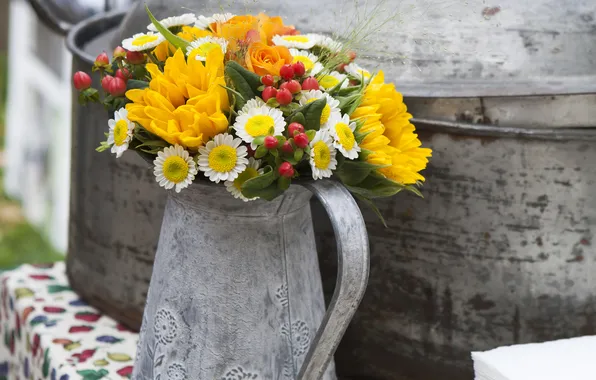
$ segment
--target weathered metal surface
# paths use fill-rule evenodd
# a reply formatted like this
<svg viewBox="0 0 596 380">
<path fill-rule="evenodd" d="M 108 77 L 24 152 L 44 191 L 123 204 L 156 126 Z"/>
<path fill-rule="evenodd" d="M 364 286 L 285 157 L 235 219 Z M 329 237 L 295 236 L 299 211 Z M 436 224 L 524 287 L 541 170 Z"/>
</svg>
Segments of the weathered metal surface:
<svg viewBox="0 0 596 380">
<path fill-rule="evenodd" d="M 73 110 L 71 186 L 67 271 L 72 287 L 92 305 L 130 326 L 138 330 L 145 301 L 167 193 L 156 185 L 150 166 L 136 154 L 125 155 L 118 160 L 111 154 L 94 152 L 94 148 L 104 139 L 108 119 L 105 108 L 98 104 L 90 104 L 85 107 L 79 106 L 75 95 L 73 99 Z M 122 15 L 96 18 L 75 27 L 69 37 L 68 43 L 73 55 L 73 71 L 89 70 L 93 57 L 86 55 L 80 50 L 89 40 L 118 24 Z M 96 77 L 95 87 L 100 86 Z"/>
<path fill-rule="evenodd" d="M 378 203 L 391 228 L 384 229 L 374 215 L 363 206 L 371 247 L 371 274 L 369 290 L 336 355 L 338 374 L 350 378 L 386 380 L 471 379 L 469 352 L 506 344 L 544 340 L 594 333 L 593 320 L 596 314 L 591 294 L 596 216 L 594 123 L 596 4 L 590 0 L 559 1 L 555 0 L 500 1 L 498 6 L 481 1 L 432 0 L 417 2 L 415 10 L 407 10 L 413 1 L 390 2 L 394 9 L 404 11 L 403 21 L 370 43 L 368 65 L 385 69 L 388 79 L 396 81 L 414 115 L 425 121 L 417 123 L 424 144 L 435 151 L 426 175 L 425 200 L 404 194 Z M 96 196 L 86 196 L 86 213 L 102 215 L 104 224 L 121 222 L 113 229 L 100 223 L 85 231 L 73 222 L 73 231 L 96 241 L 106 241 L 114 231 L 119 231 L 118 244 L 108 243 L 90 250 L 71 250 L 69 260 L 81 262 L 78 272 L 80 292 L 90 288 L 84 283 L 94 281 L 91 296 L 110 297 L 113 306 L 130 297 L 132 312 L 123 315 L 140 315 L 142 294 L 150 274 L 152 256 L 149 248 L 139 255 L 129 249 L 142 233 L 148 248 L 160 229 L 140 212 L 132 211 L 123 220 L 100 200 L 111 198 L 115 205 L 132 204 L 137 194 L 118 191 L 89 175 Z M 239 6 L 242 12 L 266 11 L 284 15 L 300 29 L 322 33 L 338 29 L 336 20 L 349 17 L 352 4 L 318 1 L 310 9 L 302 3 L 265 0 Z M 141 170 L 142 164 L 119 161 L 91 153 L 106 127 L 106 115 L 99 111 L 77 110 L 78 129 L 96 137 L 78 141 L 76 160 L 107 160 L 94 171 L 130 182 L 129 171 Z M 119 33 L 129 34 L 145 28 L 147 20 L 140 8 L 117 33 L 109 22 L 80 38 L 74 54 L 89 59 L 80 49 L 97 52 Z M 320 206 L 314 205 L 313 214 L 327 293 L 333 289 L 335 272 L 331 229 Z M 160 17 L 176 11 L 183 4 L 202 14 L 220 10 L 218 1 L 189 4 L 179 0 L 164 2 L 170 10 L 159 9 L 157 0 L 148 2 Z M 160 209 L 163 196 L 145 170 L 137 185 L 143 197 Z M 107 285 L 100 281 L 101 276 L 111 270 L 125 275 Z M 75 180 L 72 189 L 81 197 L 91 188 Z M 74 211 L 73 219 L 83 221 L 85 216 Z M 374 50 L 385 50 L 386 54 L 376 56 Z M 86 272 L 100 264 L 100 271 Z"/>
<path fill-rule="evenodd" d="M 540 137 L 523 130 L 497 137 L 494 129 L 477 126 L 480 131 L 474 135 L 461 128 L 453 134 L 444 134 L 446 127 L 418 123 L 423 143 L 433 149 L 433 159 L 426 173 L 425 199 L 403 195 L 377 202 L 390 227 L 385 229 L 375 215 L 362 206 L 369 233 L 371 252 L 371 273 L 367 294 L 335 357 L 339 375 L 362 376 L 366 378 L 422 380 L 438 378 L 472 379 L 472 367 L 468 353 L 510 344 L 541 341 L 596 333 L 596 316 L 593 274 L 596 269 L 595 251 L 596 227 L 596 129 L 569 132 L 566 139 L 557 141 L 545 133 Z M 313 212 L 326 289 L 332 289 L 335 268 L 331 256 L 328 260 L 326 252 L 333 252 L 333 235 L 318 207 Z"/>
<path fill-rule="evenodd" d="M 325 204 L 340 242 L 339 278 L 336 292 L 326 315 L 309 202 L 311 193 L 294 185 L 282 196 L 271 202 L 259 200 L 247 203 L 233 198 L 219 186 L 201 180 L 179 194 L 171 193 L 167 202 L 139 340 L 133 379 L 184 378 L 233 380 L 246 379 L 331 380 L 336 378 L 332 364 L 332 356 L 362 298 L 367 283 L 369 258 L 366 230 L 362 216 L 350 194 L 339 183 L 324 181 L 307 185 Z"/>
</svg>

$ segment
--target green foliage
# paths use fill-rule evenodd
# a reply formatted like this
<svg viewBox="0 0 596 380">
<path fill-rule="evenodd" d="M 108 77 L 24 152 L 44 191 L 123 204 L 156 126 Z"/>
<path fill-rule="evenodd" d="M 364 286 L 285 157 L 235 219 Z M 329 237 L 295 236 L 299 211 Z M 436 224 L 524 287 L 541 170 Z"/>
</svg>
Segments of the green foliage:
<svg viewBox="0 0 596 380">
<path fill-rule="evenodd" d="M 248 198 L 260 197 L 260 198 L 271 201 L 283 193 L 283 189 L 275 182 L 279 177 L 278 172 L 268 165 L 264 169 L 264 173 L 248 180 L 241 186 L 241 191 L 244 196 Z"/>
<path fill-rule="evenodd" d="M 323 98 L 316 100 L 301 107 L 297 109 L 293 115 L 291 115 L 290 120 L 294 120 L 296 117 L 301 120 L 303 118 L 298 114 L 302 114 L 304 119 L 304 123 L 300 123 L 305 127 L 306 130 L 320 130 L 320 121 L 322 112 L 325 106 L 327 101 L 325 97 Z"/>
<path fill-rule="evenodd" d="M 181 38 L 174 34 L 162 25 L 155 18 L 149 9 L 147 5 L 145 5 L 146 11 L 152 23 L 160 33 L 164 36 L 167 41 L 177 48 L 182 49 L 183 52 L 186 52 L 187 47 L 189 46 L 189 42 Z"/>
<path fill-rule="evenodd" d="M 256 74 L 247 70 L 235 61 L 228 61 L 225 66 L 225 72 L 226 82 L 228 86 L 228 90 L 235 99 L 236 108 L 241 110 L 247 101 L 256 97 L 261 93 L 257 90 L 261 86 L 260 77 Z"/>
</svg>

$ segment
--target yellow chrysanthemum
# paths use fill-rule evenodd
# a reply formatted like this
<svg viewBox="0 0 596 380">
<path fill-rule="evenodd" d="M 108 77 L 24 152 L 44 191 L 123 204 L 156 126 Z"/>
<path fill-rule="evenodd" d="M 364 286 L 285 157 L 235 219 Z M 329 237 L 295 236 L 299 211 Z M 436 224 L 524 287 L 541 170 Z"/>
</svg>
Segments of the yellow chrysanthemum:
<svg viewBox="0 0 596 380">
<path fill-rule="evenodd" d="M 155 64 L 148 64 L 146 67 L 152 78 L 149 88 L 141 90 L 129 90 L 125 95 L 133 102 L 126 105 L 130 121 L 138 123 L 150 132 L 173 144 L 177 144 L 195 152 L 211 138 L 227 129 L 228 121 L 224 112 L 229 110 L 228 94 L 220 85 L 225 85 L 223 59 L 223 53 L 215 48 L 209 55 L 205 63 L 191 56 L 186 60 L 182 51 L 178 50 L 173 56 L 167 59 L 163 73 Z"/>
<path fill-rule="evenodd" d="M 432 152 L 429 148 L 422 148 L 414 127 L 410 122 L 412 115 L 407 112 L 407 108 L 400 93 L 396 91 L 394 85 L 384 83 L 384 75 L 381 70 L 366 88 L 362 102 L 351 116 L 352 120 L 361 119 L 364 123 L 360 129 L 360 133 L 369 133 L 360 145 L 362 149 L 373 152 L 366 158 L 369 163 L 391 166 L 378 170 L 390 179 L 403 184 L 413 184 L 419 181 L 424 181 L 424 177 L 419 172 L 425 169 Z"/>
<path fill-rule="evenodd" d="M 183 39 L 190 42 L 204 37 L 212 36 L 212 33 L 206 30 L 203 30 L 197 27 L 183 26 L 181 30 L 177 35 Z M 159 61 L 165 61 L 169 57 L 173 55 L 176 50 L 174 46 L 167 41 L 162 41 L 153 51 L 153 53 Z"/>
</svg>

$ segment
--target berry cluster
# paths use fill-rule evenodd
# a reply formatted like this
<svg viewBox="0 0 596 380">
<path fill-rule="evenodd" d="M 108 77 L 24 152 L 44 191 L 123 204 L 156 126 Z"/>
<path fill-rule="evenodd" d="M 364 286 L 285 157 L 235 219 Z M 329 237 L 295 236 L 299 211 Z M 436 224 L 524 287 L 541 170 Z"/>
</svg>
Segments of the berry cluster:
<svg viewBox="0 0 596 380">
<path fill-rule="evenodd" d="M 267 102 L 274 97 L 280 105 L 288 105 L 294 100 L 294 96 L 298 94 L 303 90 L 319 90 L 319 84 L 316 78 L 312 77 L 308 77 L 304 78 L 306 71 L 304 64 L 300 61 L 293 64 L 287 64 L 281 67 L 280 72 L 280 77 L 275 77 L 271 75 L 266 75 L 261 78 L 261 82 L 264 86 L 262 93 L 262 99 Z"/>
</svg>

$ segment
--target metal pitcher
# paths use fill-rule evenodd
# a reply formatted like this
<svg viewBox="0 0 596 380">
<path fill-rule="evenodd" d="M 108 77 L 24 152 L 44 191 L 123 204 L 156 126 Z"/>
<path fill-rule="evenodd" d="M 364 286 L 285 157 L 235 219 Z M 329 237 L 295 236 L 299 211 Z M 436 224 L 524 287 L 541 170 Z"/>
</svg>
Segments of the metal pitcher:
<svg viewBox="0 0 596 380">
<path fill-rule="evenodd" d="M 282 196 L 272 202 L 258 200 L 247 203 L 232 197 L 220 187 L 201 180 L 179 194 L 171 193 L 168 197 L 141 330 L 133 380 L 169 379 L 242 380 L 335 380 L 332 357 L 362 297 L 368 280 L 369 262 L 368 240 L 365 225 L 356 202 L 342 185 L 334 181 L 324 180 L 304 184 L 322 201 L 332 221 L 339 249 L 339 276 L 334 296 L 326 315 L 309 202 L 312 193 L 299 186 L 293 186 Z"/>
</svg>

